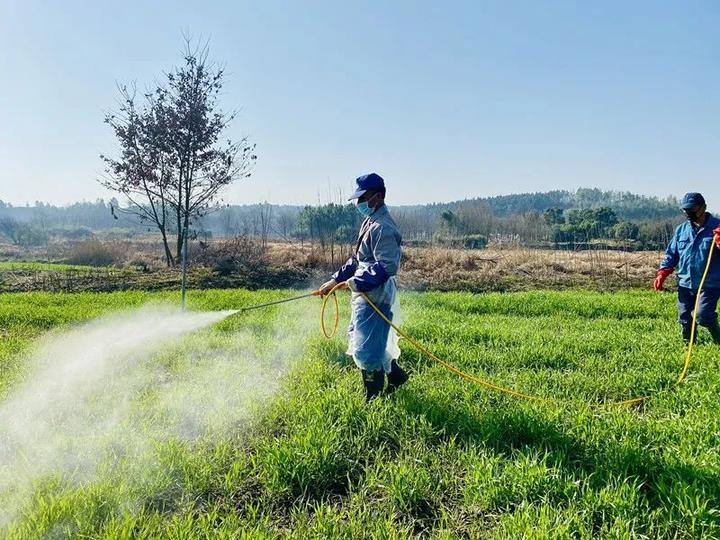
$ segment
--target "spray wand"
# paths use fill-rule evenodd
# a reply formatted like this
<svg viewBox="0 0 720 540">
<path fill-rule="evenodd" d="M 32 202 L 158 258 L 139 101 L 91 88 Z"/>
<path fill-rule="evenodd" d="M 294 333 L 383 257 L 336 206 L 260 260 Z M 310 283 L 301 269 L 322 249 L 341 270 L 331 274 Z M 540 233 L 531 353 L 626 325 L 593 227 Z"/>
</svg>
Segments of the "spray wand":
<svg viewBox="0 0 720 540">
<path fill-rule="evenodd" d="M 306 298 L 313 296 L 319 296 L 320 292 L 316 290 L 302 295 L 301 295 L 284 299 L 253 305 L 246 307 L 240 308 L 236 311 L 241 312 L 248 311 L 262 308 L 278 304 L 289 302 Z"/>
</svg>

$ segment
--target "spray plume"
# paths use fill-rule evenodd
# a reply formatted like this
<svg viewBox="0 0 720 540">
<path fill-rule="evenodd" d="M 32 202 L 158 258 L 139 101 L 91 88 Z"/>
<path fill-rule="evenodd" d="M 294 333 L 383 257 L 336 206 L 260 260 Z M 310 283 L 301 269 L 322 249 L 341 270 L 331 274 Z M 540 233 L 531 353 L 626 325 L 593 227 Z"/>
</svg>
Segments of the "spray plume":
<svg viewBox="0 0 720 540">
<path fill-rule="evenodd" d="M 280 377 L 303 349 L 303 340 L 297 338 L 307 334 L 299 325 L 307 324 L 308 318 L 299 316 L 297 305 L 280 310 L 261 338 L 253 331 L 240 324 L 238 331 L 204 332 L 200 330 L 224 319 L 236 311 L 206 312 L 183 312 L 157 305 L 102 318 L 62 333 L 51 334 L 42 340 L 29 359 L 30 373 L 0 405 L 0 527 L 6 526 L 43 479 L 57 477 L 72 483 L 92 481 L 108 462 L 123 456 L 143 457 L 154 442 L 173 439 L 189 440 L 226 433 L 246 421 L 252 408 L 274 394 Z"/>
</svg>

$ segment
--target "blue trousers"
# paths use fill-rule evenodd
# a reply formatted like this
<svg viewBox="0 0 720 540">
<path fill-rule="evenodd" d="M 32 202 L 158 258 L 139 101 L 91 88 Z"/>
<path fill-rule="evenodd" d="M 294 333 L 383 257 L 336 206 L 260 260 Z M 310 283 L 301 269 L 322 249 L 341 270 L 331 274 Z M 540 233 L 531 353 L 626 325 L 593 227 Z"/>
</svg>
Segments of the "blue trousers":
<svg viewBox="0 0 720 540">
<path fill-rule="evenodd" d="M 716 311 L 718 300 L 720 297 L 720 288 L 704 288 L 701 293 L 698 308 L 697 319 L 697 323 L 702 326 L 711 326 L 717 321 L 718 317 Z M 697 296 L 697 290 L 683 287 L 678 287 L 678 321 L 682 326 L 689 325 L 692 321 L 694 308 Z"/>
</svg>

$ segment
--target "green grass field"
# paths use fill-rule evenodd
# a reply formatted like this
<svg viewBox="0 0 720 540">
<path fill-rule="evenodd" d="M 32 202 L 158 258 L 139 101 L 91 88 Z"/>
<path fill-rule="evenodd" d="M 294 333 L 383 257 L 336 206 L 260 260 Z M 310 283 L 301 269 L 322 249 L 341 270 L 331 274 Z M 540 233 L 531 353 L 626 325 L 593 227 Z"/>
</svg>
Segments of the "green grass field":
<svg viewBox="0 0 720 540">
<path fill-rule="evenodd" d="M 313 299 L 237 315 L 178 340 L 139 364 L 143 382 L 128 395 L 121 434 L 135 442 L 107 441 L 94 473 L 82 477 L 70 470 L 41 475 L 27 487 L 22 504 L 0 535 L 10 538 L 237 538 L 241 537 L 448 538 L 720 538 L 720 350 L 701 332 L 688 379 L 680 388 L 671 388 L 684 361 L 672 295 L 635 292 L 609 294 L 576 291 L 499 294 L 402 293 L 402 327 L 440 356 L 471 373 L 550 400 L 529 402 L 493 393 L 462 380 L 403 345 L 403 362 L 412 372 L 411 381 L 394 395 L 364 404 L 358 370 L 345 359 L 343 336 L 327 342 L 318 329 L 319 300 Z M 177 295 L 133 291 L 107 294 L 5 293 L 0 304 L 0 399 L 11 400 L 14 388 L 31 376 L 27 363 L 35 343 L 44 335 L 99 316 L 152 301 L 173 300 Z M 222 310 L 298 294 L 292 291 L 191 291 L 192 310 Z M 205 414 L 191 436 L 172 428 L 176 401 Z M 626 398 L 658 391 L 639 408 L 596 408 L 593 404 Z M 343 328 L 349 314 L 343 305 Z"/>
</svg>

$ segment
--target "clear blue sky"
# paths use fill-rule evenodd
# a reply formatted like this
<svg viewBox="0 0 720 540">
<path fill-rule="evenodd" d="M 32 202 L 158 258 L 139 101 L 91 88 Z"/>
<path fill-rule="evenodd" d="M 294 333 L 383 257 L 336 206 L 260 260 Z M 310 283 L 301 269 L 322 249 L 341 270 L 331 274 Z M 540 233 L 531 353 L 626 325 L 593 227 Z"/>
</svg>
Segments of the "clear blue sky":
<svg viewBox="0 0 720 540">
<path fill-rule="evenodd" d="M 720 201 L 720 4 L 717 0 L 677 2 L 614 1 L 440 2 L 196 2 L 144 1 L 103 2 L 0 0 L 0 199 L 19 204 L 40 200 L 58 203 L 109 196 L 94 181 L 103 170 L 98 154 L 112 151 L 115 143 L 102 115 L 116 103 L 116 82 L 137 81 L 142 87 L 181 59 L 182 30 L 210 39 L 211 56 L 228 67 L 223 105 L 241 112 L 229 135 L 249 135 L 257 145 L 258 162 L 253 176 L 232 187 L 225 195 L 229 202 L 311 203 L 349 192 L 354 176 L 375 170 L 387 178 L 391 203 L 412 203 L 521 192 L 594 186 L 664 196 L 697 189 Z"/>
</svg>

